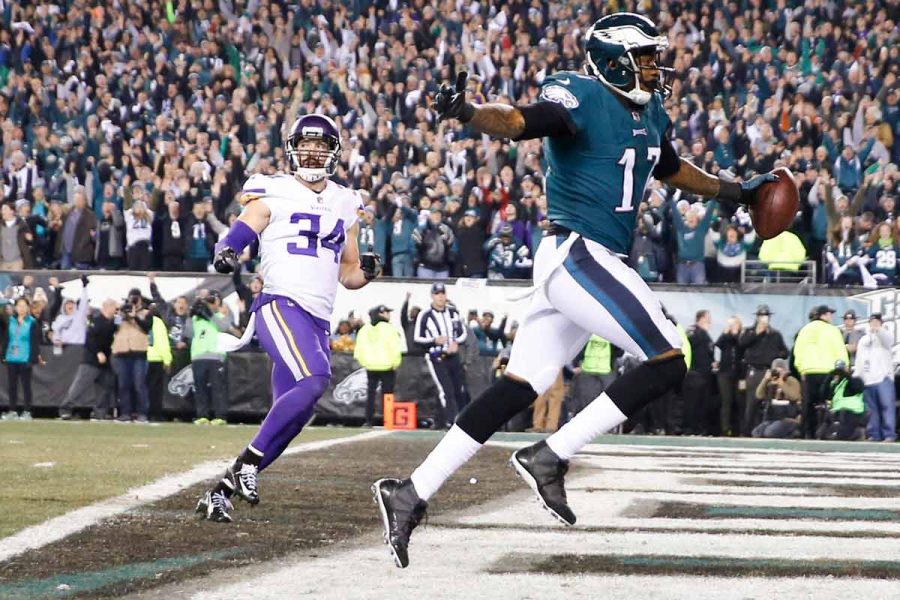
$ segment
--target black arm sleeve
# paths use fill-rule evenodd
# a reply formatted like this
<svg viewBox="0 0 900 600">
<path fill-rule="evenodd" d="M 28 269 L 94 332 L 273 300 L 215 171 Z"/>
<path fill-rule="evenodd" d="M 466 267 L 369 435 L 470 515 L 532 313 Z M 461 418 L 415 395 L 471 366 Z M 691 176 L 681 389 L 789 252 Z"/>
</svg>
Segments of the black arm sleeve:
<svg viewBox="0 0 900 600">
<path fill-rule="evenodd" d="M 513 139 L 520 140 L 547 137 L 568 137 L 577 134 L 577 128 L 567 109 L 560 104 L 548 101 L 542 101 L 530 105 L 517 107 L 523 115 L 525 126 L 521 135 Z"/>
<path fill-rule="evenodd" d="M 660 142 L 661 150 L 660 158 L 653 171 L 653 177 L 658 180 L 662 180 L 675 174 L 680 168 L 680 159 L 675 150 L 670 139 L 671 125 L 663 135 Z"/>
</svg>

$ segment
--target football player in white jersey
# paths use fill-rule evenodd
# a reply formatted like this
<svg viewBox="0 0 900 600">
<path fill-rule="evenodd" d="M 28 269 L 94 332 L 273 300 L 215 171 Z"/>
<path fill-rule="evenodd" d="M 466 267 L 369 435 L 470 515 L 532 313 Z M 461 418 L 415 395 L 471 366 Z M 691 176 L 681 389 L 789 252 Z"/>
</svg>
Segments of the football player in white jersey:
<svg viewBox="0 0 900 600">
<path fill-rule="evenodd" d="M 240 253 L 258 238 L 261 257 L 260 270 L 265 286 L 251 307 L 251 318 L 243 338 L 219 343 L 223 350 L 233 350 L 249 342 L 254 332 L 273 362 L 272 380 L 273 404 L 255 437 L 227 470 L 223 478 L 200 498 L 196 509 L 208 519 L 219 522 L 231 522 L 231 496 L 235 494 L 254 505 L 259 502 L 257 475 L 277 458 L 309 420 L 316 403 L 330 381 L 329 323 L 338 282 L 348 289 L 359 289 L 381 274 L 380 258 L 373 254 L 360 255 L 357 244 L 358 217 L 363 208 L 361 194 L 330 181 L 340 156 L 341 144 L 336 124 L 327 116 L 311 114 L 295 120 L 285 144 L 293 174 L 252 175 L 243 186 L 243 212 L 218 245 L 213 265 L 220 274 L 236 269 Z"/>
</svg>

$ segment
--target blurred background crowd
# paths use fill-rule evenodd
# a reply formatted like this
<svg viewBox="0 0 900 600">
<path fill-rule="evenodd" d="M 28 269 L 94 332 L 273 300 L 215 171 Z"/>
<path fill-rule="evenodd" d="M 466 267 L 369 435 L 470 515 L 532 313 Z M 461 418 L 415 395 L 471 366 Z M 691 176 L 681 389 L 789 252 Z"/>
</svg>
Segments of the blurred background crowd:
<svg viewBox="0 0 900 600">
<path fill-rule="evenodd" d="M 171 0 L 164 2 L 73 0 L 15 2 L 0 0 L 0 120 L 3 184 L 0 268 L 76 268 L 207 271 L 214 243 L 239 211 L 235 198 L 248 175 L 288 170 L 282 135 L 295 115 L 317 111 L 332 116 L 341 126 L 344 153 L 334 180 L 369 192 L 360 234 L 361 249 L 380 252 L 393 276 L 529 278 L 533 251 L 547 226 L 540 141 L 494 141 L 437 121 L 429 103 L 440 84 L 466 68 L 475 99 L 522 104 L 536 100 L 543 78 L 554 71 L 580 69 L 582 34 L 604 13 L 628 9 L 652 17 L 671 40 L 662 62 L 675 68 L 672 94 L 666 102 L 678 151 L 705 169 L 741 179 L 783 164 L 793 171 L 800 187 L 802 207 L 790 232 L 761 257 L 818 261 L 820 278 L 838 285 L 895 283 L 900 243 L 896 189 L 900 159 L 898 89 L 898 3 L 894 0 L 742 0 L 702 2 L 611 1 L 528 2 L 269 0 Z M 640 209 L 631 262 L 647 280 L 698 283 L 737 280 L 742 262 L 762 252 L 747 215 L 673 194 L 653 182 Z"/>
</svg>

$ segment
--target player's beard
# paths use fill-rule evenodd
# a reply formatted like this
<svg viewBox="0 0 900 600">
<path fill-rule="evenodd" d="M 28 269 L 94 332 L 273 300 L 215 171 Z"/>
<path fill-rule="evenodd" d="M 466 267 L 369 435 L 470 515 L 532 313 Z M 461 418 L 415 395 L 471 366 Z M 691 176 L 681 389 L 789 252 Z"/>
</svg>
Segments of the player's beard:
<svg viewBox="0 0 900 600">
<path fill-rule="evenodd" d="M 315 169 L 323 169 L 327 163 L 330 153 L 323 150 L 311 151 L 306 151 L 298 152 L 297 159 L 297 163 L 300 168 Z"/>
<path fill-rule="evenodd" d="M 640 84 L 642 90 L 652 94 L 658 90 L 660 82 L 660 75 L 650 78 L 646 77 L 641 73 L 638 77 Z"/>
</svg>

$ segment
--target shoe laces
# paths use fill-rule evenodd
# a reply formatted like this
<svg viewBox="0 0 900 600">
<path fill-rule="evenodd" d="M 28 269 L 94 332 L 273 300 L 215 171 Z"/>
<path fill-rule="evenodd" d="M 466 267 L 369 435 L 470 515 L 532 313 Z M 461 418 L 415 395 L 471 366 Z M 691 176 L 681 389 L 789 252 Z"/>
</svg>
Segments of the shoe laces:
<svg viewBox="0 0 900 600">
<path fill-rule="evenodd" d="M 230 500 L 221 492 L 213 492 L 210 496 L 210 502 L 214 510 L 226 513 L 233 508 L 232 507 Z"/>
<path fill-rule="evenodd" d="M 247 463 L 243 463 L 240 470 L 239 474 L 242 484 L 252 493 L 256 493 L 258 485 L 257 482 L 258 466 Z"/>
</svg>

